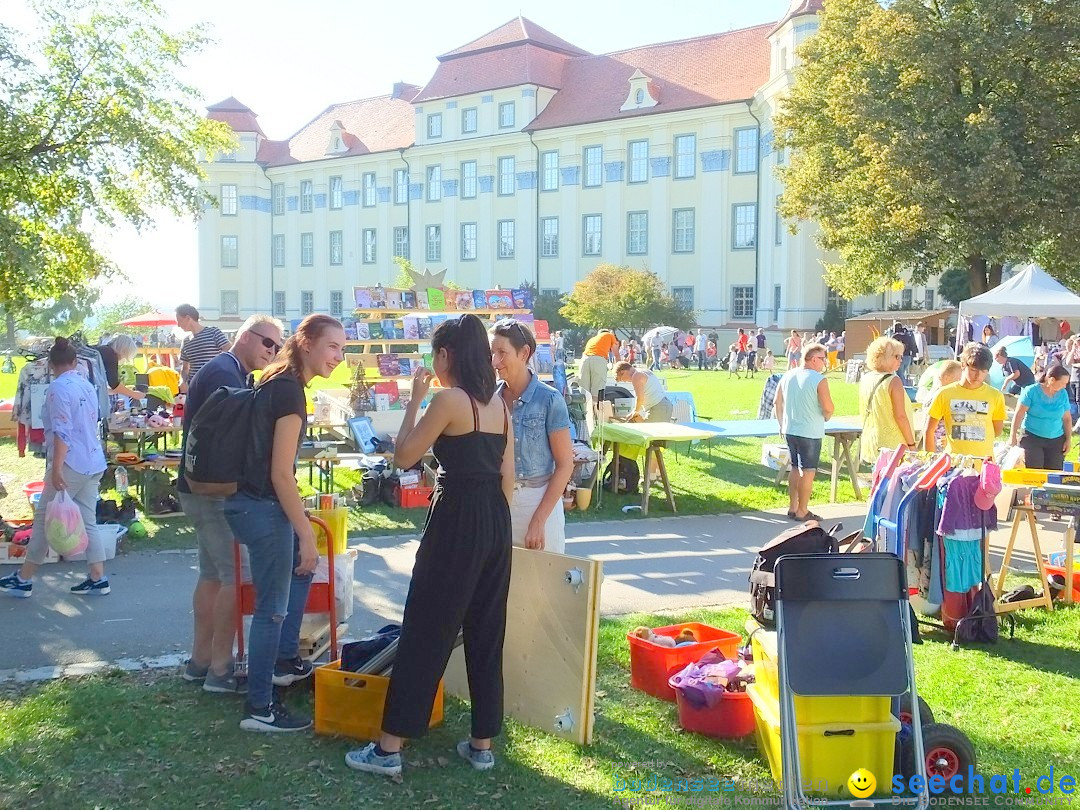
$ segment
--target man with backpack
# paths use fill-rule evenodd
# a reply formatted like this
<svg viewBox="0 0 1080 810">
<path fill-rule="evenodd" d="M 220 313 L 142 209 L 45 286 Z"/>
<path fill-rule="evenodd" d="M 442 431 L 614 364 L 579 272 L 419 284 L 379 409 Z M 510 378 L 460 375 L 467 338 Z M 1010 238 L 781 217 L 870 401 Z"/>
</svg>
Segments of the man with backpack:
<svg viewBox="0 0 1080 810">
<path fill-rule="evenodd" d="M 188 681 L 202 681 L 205 692 L 242 694 L 246 688 L 233 674 L 233 647 L 235 634 L 234 538 L 224 516 L 224 496 L 193 493 L 181 469 L 178 482 L 179 497 L 184 512 L 195 530 L 199 552 L 199 578 L 193 595 L 194 639 L 191 656 L 181 676 Z M 238 332 L 232 348 L 208 361 L 193 377 L 190 383 L 183 418 L 185 450 L 192 421 L 202 405 L 221 387 L 251 388 L 251 372 L 264 369 L 275 357 L 283 342 L 283 328 L 279 321 L 267 315 L 256 314 L 248 318 Z"/>
<path fill-rule="evenodd" d="M 919 352 L 913 333 L 904 326 L 901 322 L 897 321 L 892 328 L 892 337 L 902 343 L 904 347 L 904 352 L 898 374 L 904 384 L 907 385 L 908 372 L 912 363 Z"/>
</svg>

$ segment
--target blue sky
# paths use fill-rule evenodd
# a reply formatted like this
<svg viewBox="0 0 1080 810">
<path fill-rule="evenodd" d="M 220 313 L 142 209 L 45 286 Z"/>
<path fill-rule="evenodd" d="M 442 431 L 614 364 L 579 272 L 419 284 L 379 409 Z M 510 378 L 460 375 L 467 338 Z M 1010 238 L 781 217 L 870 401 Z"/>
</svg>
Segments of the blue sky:
<svg viewBox="0 0 1080 810">
<path fill-rule="evenodd" d="M 460 3 L 415 0 L 407 5 L 356 0 L 160 0 L 176 27 L 209 21 L 214 42 L 189 64 L 185 79 L 202 92 L 206 105 L 233 95 L 255 111 L 268 138 L 286 138 L 331 103 L 387 94 L 396 80 L 423 85 L 437 66 L 436 56 L 467 43 L 520 14 L 583 49 L 599 53 L 730 30 L 780 19 L 790 0 L 687 0 L 668 6 L 649 0 L 624 0 L 618 3 L 584 3 L 579 0 L 524 0 L 516 4 L 488 0 Z M 115 284 L 105 293 L 108 300 L 133 291 L 159 307 L 170 308 L 183 301 L 197 302 L 197 256 L 194 224 L 164 215 L 154 231 L 138 234 L 123 228 L 103 237 L 100 244 L 127 274 L 131 284 Z M 32 21 L 26 0 L 5 0 L 4 22 L 25 29 Z"/>
</svg>

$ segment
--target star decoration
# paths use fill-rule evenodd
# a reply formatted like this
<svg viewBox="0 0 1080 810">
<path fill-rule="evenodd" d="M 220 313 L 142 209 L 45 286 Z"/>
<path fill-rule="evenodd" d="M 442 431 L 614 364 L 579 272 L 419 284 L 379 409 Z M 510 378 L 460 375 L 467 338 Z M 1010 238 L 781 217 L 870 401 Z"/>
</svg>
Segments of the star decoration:
<svg viewBox="0 0 1080 810">
<path fill-rule="evenodd" d="M 407 271 L 414 283 L 412 289 L 415 291 L 420 291 L 432 288 L 441 288 L 444 283 L 444 277 L 447 271 L 446 269 L 433 273 L 429 270 L 425 269 L 423 273 L 418 272 L 411 269 Z"/>
</svg>

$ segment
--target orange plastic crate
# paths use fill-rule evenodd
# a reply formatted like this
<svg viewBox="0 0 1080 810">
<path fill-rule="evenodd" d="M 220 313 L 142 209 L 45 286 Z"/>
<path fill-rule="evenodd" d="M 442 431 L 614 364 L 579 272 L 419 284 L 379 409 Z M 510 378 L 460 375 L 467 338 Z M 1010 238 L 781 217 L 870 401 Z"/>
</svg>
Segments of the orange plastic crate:
<svg viewBox="0 0 1080 810">
<path fill-rule="evenodd" d="M 668 684 L 668 679 L 690 663 L 698 661 L 709 651 L 718 648 L 726 658 L 736 659 L 741 635 L 699 623 L 692 622 L 675 625 L 653 628 L 654 633 L 673 637 L 688 627 L 699 641 L 695 643 L 673 648 L 663 647 L 629 634 L 627 638 L 630 645 L 631 686 L 661 699 L 676 702 L 675 690 Z"/>
<path fill-rule="evenodd" d="M 304 613 L 328 613 L 330 598 L 329 583 L 325 582 L 310 583 L 307 601 L 304 609 Z M 239 589 L 240 607 L 244 615 L 253 615 L 255 607 L 255 590 L 253 584 L 249 582 L 244 582 Z"/>
<path fill-rule="evenodd" d="M 755 718 L 753 705 L 748 695 L 744 692 L 725 692 L 718 703 L 712 707 L 698 707 L 686 700 L 676 691 L 680 726 L 685 730 L 711 737 L 725 739 L 737 739 L 755 732 Z"/>
<path fill-rule="evenodd" d="M 385 702 L 390 680 L 386 677 L 341 671 L 339 659 L 315 670 L 315 710 L 314 725 L 316 733 L 346 736 L 364 740 L 376 740 L 380 736 Z M 438 726 L 443 720 L 443 684 L 440 680 L 436 694 L 428 727 Z"/>
<path fill-rule="evenodd" d="M 401 508 L 425 508 L 429 506 L 431 501 L 433 491 L 433 487 L 420 485 L 411 487 L 402 487 L 400 490 Z"/>
</svg>

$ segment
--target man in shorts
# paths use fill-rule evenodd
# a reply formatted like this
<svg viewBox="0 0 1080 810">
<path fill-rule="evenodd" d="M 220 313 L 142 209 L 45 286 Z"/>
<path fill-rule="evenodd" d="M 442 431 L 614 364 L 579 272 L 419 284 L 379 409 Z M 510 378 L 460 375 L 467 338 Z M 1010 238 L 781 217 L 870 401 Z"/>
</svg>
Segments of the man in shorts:
<svg viewBox="0 0 1080 810">
<path fill-rule="evenodd" d="M 800 521 L 821 519 L 808 509 L 814 479 L 820 459 L 821 447 L 825 434 L 825 422 L 831 418 L 834 408 L 826 375 L 827 351 L 821 343 L 812 343 L 802 348 L 802 365 L 785 373 L 776 392 L 775 412 L 780 424 L 780 434 L 785 437 L 789 452 L 791 468 L 788 481 L 789 501 L 788 517 Z"/>
<path fill-rule="evenodd" d="M 181 676 L 188 681 L 203 681 L 203 689 L 208 692 L 242 694 L 247 685 L 234 676 L 233 646 L 235 634 L 234 537 L 224 515 L 224 497 L 192 494 L 181 471 L 178 483 L 180 503 L 196 534 L 199 553 L 199 578 L 193 595 L 194 637 L 191 658 L 186 664 Z M 276 355 L 283 342 L 281 322 L 269 316 L 256 314 L 247 319 L 238 332 L 232 348 L 210 360 L 195 374 L 190 383 L 183 421 L 185 445 L 193 417 L 210 396 L 220 387 L 250 387 L 251 372 L 265 368 Z"/>
</svg>

